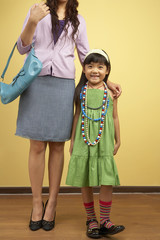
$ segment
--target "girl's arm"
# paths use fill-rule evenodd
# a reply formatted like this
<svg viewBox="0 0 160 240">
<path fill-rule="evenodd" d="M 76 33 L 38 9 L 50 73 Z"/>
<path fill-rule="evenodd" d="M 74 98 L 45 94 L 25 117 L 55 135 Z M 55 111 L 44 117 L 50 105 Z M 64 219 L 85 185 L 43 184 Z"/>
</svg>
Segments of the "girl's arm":
<svg viewBox="0 0 160 240">
<path fill-rule="evenodd" d="M 71 139 L 70 148 L 69 151 L 71 155 L 72 153 L 74 142 L 75 136 L 76 128 L 80 113 L 81 112 L 80 105 L 76 105 L 76 109 L 73 121 L 72 130 Z"/>
<path fill-rule="evenodd" d="M 113 97 L 116 98 L 117 98 L 121 95 L 122 91 L 121 86 L 118 84 L 113 83 L 108 80 L 107 81 L 107 85 L 109 89 L 113 92 Z"/>
<path fill-rule="evenodd" d="M 33 5 L 30 10 L 30 15 L 26 24 L 20 36 L 22 43 L 24 47 L 30 45 L 32 42 L 33 38 L 38 22 L 42 19 L 47 15 L 50 13 L 49 8 L 46 4 L 42 2 L 43 3 Z"/>
<path fill-rule="evenodd" d="M 117 99 L 114 98 L 113 101 L 113 118 L 114 122 L 115 134 L 115 141 L 114 150 L 113 154 L 115 155 L 117 152 L 120 146 L 120 130 L 119 121 L 117 107 Z"/>
</svg>

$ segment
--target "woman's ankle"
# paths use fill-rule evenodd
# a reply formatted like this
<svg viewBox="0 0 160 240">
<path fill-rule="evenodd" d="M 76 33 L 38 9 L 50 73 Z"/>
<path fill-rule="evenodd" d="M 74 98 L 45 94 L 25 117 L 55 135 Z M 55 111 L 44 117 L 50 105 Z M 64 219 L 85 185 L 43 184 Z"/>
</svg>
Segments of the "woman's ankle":
<svg viewBox="0 0 160 240">
<path fill-rule="evenodd" d="M 42 197 L 40 196 L 38 197 L 33 197 L 32 200 L 33 205 L 38 205 L 42 204 L 43 200 L 42 202 Z"/>
</svg>

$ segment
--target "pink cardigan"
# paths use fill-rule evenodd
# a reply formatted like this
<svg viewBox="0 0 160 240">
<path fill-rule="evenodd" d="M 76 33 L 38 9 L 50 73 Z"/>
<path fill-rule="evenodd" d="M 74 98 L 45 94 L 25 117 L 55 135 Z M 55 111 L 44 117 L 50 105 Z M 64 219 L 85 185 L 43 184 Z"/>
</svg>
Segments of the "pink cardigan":
<svg viewBox="0 0 160 240">
<path fill-rule="evenodd" d="M 33 41 L 35 49 L 36 56 L 42 61 L 43 67 L 41 72 L 38 76 L 49 75 L 64 78 L 75 79 L 74 51 L 75 47 L 76 47 L 81 64 L 82 64 L 85 56 L 89 50 L 89 46 L 87 36 L 86 26 L 84 18 L 79 14 L 78 17 L 80 23 L 78 29 L 75 42 L 72 38 L 72 27 L 70 21 L 69 23 L 68 32 L 66 36 L 64 29 L 56 43 L 55 45 L 54 43 L 52 31 L 51 15 L 49 14 L 39 22 L 36 28 L 35 35 L 34 33 Z M 31 45 L 25 46 L 25 48 L 22 44 L 21 38 L 19 36 L 17 43 L 17 47 L 20 54 L 24 54 L 29 52 Z M 25 20 L 23 27 L 24 28 L 27 22 L 29 17 L 30 11 L 29 11 Z M 51 70 L 52 67 L 52 72 Z"/>
</svg>

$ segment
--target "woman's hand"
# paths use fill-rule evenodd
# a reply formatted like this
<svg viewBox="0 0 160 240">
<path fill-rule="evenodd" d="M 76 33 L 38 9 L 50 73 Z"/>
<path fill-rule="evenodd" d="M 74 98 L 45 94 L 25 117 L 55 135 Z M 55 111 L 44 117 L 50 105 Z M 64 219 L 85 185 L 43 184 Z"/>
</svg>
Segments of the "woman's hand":
<svg viewBox="0 0 160 240">
<path fill-rule="evenodd" d="M 50 13 L 49 7 L 43 2 L 38 4 L 33 5 L 30 11 L 30 21 L 36 24 L 47 15 Z"/>
<path fill-rule="evenodd" d="M 115 143 L 114 148 L 113 156 L 114 154 L 115 156 L 120 146 L 120 143 Z"/>
<path fill-rule="evenodd" d="M 113 93 L 113 97 L 116 98 L 117 98 L 121 95 L 122 91 L 121 86 L 118 84 L 113 83 L 109 81 L 107 81 L 108 88 L 111 90 L 112 90 Z"/>
</svg>

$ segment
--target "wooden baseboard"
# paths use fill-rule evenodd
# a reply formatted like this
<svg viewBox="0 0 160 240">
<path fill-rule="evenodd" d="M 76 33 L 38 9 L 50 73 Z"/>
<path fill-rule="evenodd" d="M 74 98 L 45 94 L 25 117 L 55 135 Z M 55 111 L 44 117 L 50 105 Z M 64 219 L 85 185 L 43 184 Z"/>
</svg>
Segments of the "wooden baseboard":
<svg viewBox="0 0 160 240">
<path fill-rule="evenodd" d="M 113 189 L 113 193 L 160 193 L 160 186 L 121 186 L 117 187 L 114 187 Z M 0 187 L 0 194 L 31 194 L 31 188 L 29 187 Z M 60 187 L 60 191 L 59 192 L 63 194 L 70 194 L 81 193 L 81 189 L 76 187 Z M 46 194 L 49 192 L 49 188 L 47 187 L 43 187 L 42 191 L 45 195 Z M 94 193 L 98 193 L 99 191 L 99 187 L 94 187 Z"/>
</svg>

